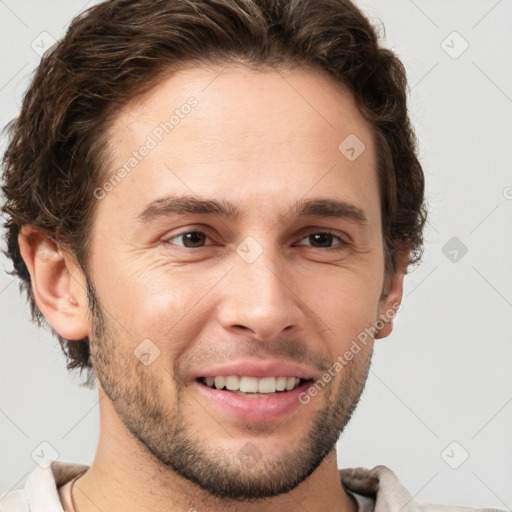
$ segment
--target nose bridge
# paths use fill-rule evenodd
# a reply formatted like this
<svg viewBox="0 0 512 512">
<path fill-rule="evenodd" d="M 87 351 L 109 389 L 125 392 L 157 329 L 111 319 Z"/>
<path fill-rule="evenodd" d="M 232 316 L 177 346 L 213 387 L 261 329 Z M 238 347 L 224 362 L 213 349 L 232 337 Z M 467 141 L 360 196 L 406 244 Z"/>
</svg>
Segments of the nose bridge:
<svg viewBox="0 0 512 512">
<path fill-rule="evenodd" d="M 220 321 L 226 329 L 239 328 L 250 329 L 259 339 L 269 339 L 278 335 L 283 330 L 297 325 L 300 321 L 301 311 L 297 297 L 293 291 L 293 283 L 289 281 L 291 273 L 286 271 L 286 263 L 276 249 L 263 248 L 255 239 L 248 238 L 241 243 L 233 257 L 233 268 L 228 277 L 220 309 Z"/>
</svg>

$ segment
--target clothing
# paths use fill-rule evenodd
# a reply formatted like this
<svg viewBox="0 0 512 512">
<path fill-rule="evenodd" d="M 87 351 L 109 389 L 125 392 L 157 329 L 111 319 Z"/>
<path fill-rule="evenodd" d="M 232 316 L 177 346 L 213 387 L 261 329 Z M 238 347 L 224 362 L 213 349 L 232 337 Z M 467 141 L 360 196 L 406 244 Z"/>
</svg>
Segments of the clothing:
<svg viewBox="0 0 512 512">
<path fill-rule="evenodd" d="M 413 501 L 407 490 L 402 486 L 393 472 L 385 466 L 379 465 L 370 470 L 366 468 L 348 468 L 339 470 L 340 480 L 345 490 L 354 495 L 359 505 L 359 512 L 472 512 L 490 510 L 465 507 L 456 507 L 418 503 Z M 46 459 L 30 473 L 23 488 L 4 493 L 0 497 L 0 512 L 64 512 L 63 503 L 69 503 L 69 485 L 65 486 L 70 480 L 86 471 L 88 466 L 69 462 Z"/>
</svg>

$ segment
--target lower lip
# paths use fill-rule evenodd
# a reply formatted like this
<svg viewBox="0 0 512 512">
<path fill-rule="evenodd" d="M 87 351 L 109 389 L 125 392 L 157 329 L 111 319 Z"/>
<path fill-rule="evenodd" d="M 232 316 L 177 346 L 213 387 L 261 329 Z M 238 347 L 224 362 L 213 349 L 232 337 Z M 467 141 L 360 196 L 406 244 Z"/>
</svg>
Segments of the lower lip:
<svg viewBox="0 0 512 512">
<path fill-rule="evenodd" d="M 228 391 L 211 388 L 194 380 L 193 384 L 197 389 L 199 393 L 207 399 L 209 405 L 214 404 L 235 418 L 243 421 L 256 422 L 268 422 L 281 419 L 285 417 L 291 413 L 302 404 L 299 400 L 299 395 L 311 386 L 311 382 L 307 381 L 291 391 L 277 393 L 276 395 L 270 396 L 245 396 L 236 394 Z"/>
</svg>

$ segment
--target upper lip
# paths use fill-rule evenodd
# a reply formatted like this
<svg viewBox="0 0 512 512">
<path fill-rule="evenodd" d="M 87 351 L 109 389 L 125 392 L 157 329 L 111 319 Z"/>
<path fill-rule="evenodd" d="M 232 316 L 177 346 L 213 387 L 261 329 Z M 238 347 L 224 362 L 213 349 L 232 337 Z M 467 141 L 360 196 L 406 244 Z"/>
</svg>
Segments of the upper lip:
<svg viewBox="0 0 512 512">
<path fill-rule="evenodd" d="M 314 378 L 314 371 L 298 364 L 279 360 L 253 361 L 247 360 L 245 361 L 231 362 L 208 367 L 193 373 L 191 378 L 194 380 L 201 377 L 229 376 L 233 375 L 242 376 L 247 376 L 259 378 L 270 377 L 294 377 L 309 380 Z"/>
</svg>

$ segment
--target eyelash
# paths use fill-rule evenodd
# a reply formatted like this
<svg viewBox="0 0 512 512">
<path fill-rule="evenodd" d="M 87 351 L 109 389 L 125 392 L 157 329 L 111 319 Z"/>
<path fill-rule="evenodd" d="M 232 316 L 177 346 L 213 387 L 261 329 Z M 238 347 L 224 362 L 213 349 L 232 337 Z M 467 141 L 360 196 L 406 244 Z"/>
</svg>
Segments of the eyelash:
<svg viewBox="0 0 512 512">
<path fill-rule="evenodd" d="M 332 250 L 332 251 L 345 249 L 344 248 L 350 244 L 345 240 L 335 233 L 329 230 L 322 230 L 318 231 L 312 231 L 307 233 L 300 241 L 305 239 L 314 234 L 327 234 L 332 236 L 337 239 L 339 242 L 338 246 L 324 248 L 320 247 L 314 247 L 310 246 L 311 249 L 322 251 L 327 251 Z M 202 234 L 209 238 L 210 238 L 205 231 L 197 229 L 192 230 L 184 231 L 164 240 L 163 239 L 163 243 L 170 245 L 176 245 L 169 242 L 172 240 L 180 237 L 187 234 L 196 233 Z M 198 250 L 206 248 L 207 246 L 200 247 L 194 248 L 189 247 L 179 246 L 187 250 Z M 215 243 L 210 245 L 216 245 Z"/>
</svg>

